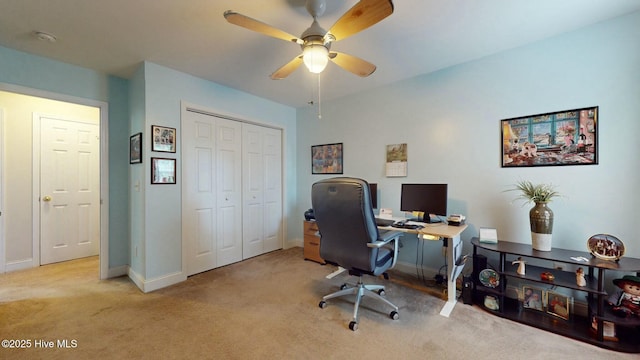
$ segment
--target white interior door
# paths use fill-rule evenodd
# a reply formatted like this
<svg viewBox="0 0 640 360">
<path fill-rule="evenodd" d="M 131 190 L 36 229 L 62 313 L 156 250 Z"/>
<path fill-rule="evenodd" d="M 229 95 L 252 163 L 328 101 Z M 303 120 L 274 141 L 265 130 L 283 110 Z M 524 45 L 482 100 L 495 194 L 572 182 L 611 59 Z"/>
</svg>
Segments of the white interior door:
<svg viewBox="0 0 640 360">
<path fill-rule="evenodd" d="M 40 122 L 40 263 L 45 264 L 98 255 L 100 234 L 99 126 L 95 124 L 91 124 L 42 116 Z"/>
</svg>

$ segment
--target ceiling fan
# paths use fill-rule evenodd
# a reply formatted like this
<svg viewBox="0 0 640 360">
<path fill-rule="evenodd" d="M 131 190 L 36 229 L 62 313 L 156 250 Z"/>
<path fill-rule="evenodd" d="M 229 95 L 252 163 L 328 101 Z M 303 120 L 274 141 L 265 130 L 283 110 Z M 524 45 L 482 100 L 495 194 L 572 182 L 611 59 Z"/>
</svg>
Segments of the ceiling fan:
<svg viewBox="0 0 640 360">
<path fill-rule="evenodd" d="M 313 73 L 322 73 L 329 60 L 348 71 L 362 77 L 366 77 L 372 74 L 376 69 L 375 65 L 357 57 L 339 52 L 330 51 L 331 43 L 346 38 L 374 25 L 393 13 L 393 4 L 391 0 L 361 0 L 350 9 L 327 31 L 320 26 L 317 20 L 324 13 L 326 6 L 325 0 L 307 0 L 306 9 L 313 18 L 311 26 L 303 32 L 299 38 L 262 22 L 231 10 L 225 11 L 224 16 L 228 22 L 272 37 L 299 44 L 302 49 L 302 53 L 271 74 L 271 80 L 284 79 L 303 63 Z"/>
</svg>

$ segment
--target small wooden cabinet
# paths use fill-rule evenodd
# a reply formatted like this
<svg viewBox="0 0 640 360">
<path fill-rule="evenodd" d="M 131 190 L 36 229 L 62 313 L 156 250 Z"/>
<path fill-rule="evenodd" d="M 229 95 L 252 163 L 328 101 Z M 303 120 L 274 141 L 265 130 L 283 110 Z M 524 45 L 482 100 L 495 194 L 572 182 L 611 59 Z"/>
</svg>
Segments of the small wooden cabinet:
<svg viewBox="0 0 640 360">
<path fill-rule="evenodd" d="M 327 263 L 320 257 L 320 236 L 318 233 L 318 229 L 316 221 L 304 221 L 304 245 L 303 252 L 305 260 L 311 260 L 323 264 Z"/>
</svg>

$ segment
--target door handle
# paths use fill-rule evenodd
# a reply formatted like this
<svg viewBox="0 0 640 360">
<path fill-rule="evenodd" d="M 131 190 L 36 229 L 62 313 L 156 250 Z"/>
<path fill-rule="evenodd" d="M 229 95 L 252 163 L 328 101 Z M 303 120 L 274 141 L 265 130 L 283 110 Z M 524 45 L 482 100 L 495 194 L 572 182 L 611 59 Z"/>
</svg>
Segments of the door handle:
<svg viewBox="0 0 640 360">
<path fill-rule="evenodd" d="M 46 202 L 48 202 L 52 200 L 52 197 L 50 196 L 44 196 L 42 200 Z"/>
</svg>

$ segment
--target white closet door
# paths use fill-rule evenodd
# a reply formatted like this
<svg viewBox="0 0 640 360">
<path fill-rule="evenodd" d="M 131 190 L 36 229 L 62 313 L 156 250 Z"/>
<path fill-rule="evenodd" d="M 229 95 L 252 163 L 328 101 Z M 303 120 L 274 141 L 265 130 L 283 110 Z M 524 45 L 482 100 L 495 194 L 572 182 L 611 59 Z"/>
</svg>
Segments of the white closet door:
<svg viewBox="0 0 640 360">
<path fill-rule="evenodd" d="M 242 260 L 242 232 L 241 221 L 242 209 L 241 194 L 242 190 L 241 173 L 241 126 L 239 122 L 222 119 L 213 116 L 188 111 L 182 124 L 183 154 L 182 162 L 183 204 L 183 239 L 186 243 L 187 276 Z"/>
<path fill-rule="evenodd" d="M 217 264 L 217 252 L 216 175 L 216 139 L 214 118 L 210 116 L 187 111 L 185 116 L 182 120 L 181 132 L 182 146 L 182 234 L 185 244 L 187 276 L 215 268 Z"/>
<path fill-rule="evenodd" d="M 269 252 L 282 248 L 283 241 L 282 190 L 282 147 L 281 130 L 264 128 L 263 142 L 264 156 L 263 154 L 264 174 L 264 241 L 263 252 Z"/>
<path fill-rule="evenodd" d="M 283 239 L 282 190 L 282 139 L 281 130 L 274 129 L 248 124 L 243 124 L 243 255 L 244 259 L 282 248 Z"/>
<path fill-rule="evenodd" d="M 264 241 L 263 232 L 264 209 L 263 202 L 264 190 L 263 192 L 264 183 L 262 135 L 262 128 L 254 125 L 243 124 L 243 137 L 242 142 L 243 154 L 243 258 L 245 259 L 262 254 Z"/>
<path fill-rule="evenodd" d="M 218 215 L 217 220 L 218 231 L 217 235 L 218 267 L 242 260 L 242 168 L 241 164 L 242 158 L 242 149 L 241 145 L 242 137 L 241 123 L 236 121 L 217 118 L 217 211 Z"/>
</svg>

